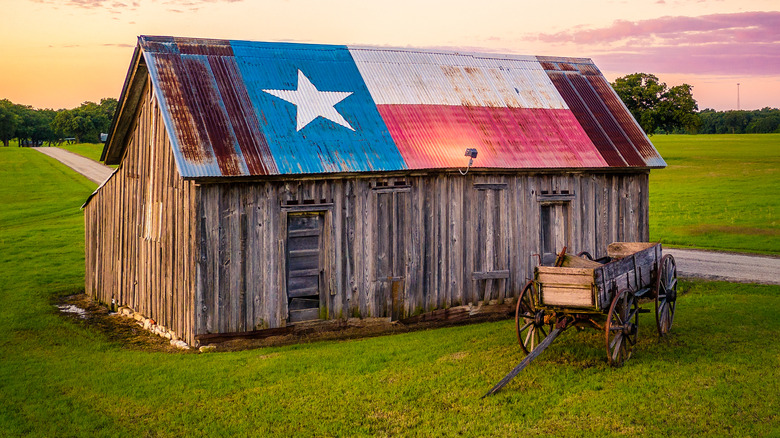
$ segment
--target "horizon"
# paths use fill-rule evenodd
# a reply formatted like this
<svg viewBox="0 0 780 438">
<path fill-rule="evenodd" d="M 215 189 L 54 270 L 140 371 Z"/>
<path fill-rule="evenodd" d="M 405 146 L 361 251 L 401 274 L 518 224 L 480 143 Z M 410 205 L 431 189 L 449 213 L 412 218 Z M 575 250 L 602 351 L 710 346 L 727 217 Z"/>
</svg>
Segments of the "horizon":
<svg viewBox="0 0 780 438">
<path fill-rule="evenodd" d="M 635 1 L 608 1 L 595 7 L 572 0 L 564 0 L 553 11 L 542 5 L 524 5 L 506 0 L 495 0 L 477 5 L 462 1 L 435 1 L 422 4 L 409 0 L 392 3 L 338 0 L 325 4 L 312 0 L 294 0 L 259 3 L 241 0 L 129 0 L 11 0 L 0 36 L 0 49 L 10 63 L 0 74 L 0 98 L 37 108 L 74 108 L 86 101 L 98 102 L 102 98 L 119 98 L 138 35 L 163 35 L 225 39 L 416 48 L 438 48 L 474 52 L 591 58 L 609 81 L 636 72 L 653 74 L 670 87 L 684 83 L 690 84 L 700 110 L 754 110 L 780 107 L 780 13 L 776 1 L 762 0 L 737 1 L 661 0 L 650 3 Z"/>
</svg>

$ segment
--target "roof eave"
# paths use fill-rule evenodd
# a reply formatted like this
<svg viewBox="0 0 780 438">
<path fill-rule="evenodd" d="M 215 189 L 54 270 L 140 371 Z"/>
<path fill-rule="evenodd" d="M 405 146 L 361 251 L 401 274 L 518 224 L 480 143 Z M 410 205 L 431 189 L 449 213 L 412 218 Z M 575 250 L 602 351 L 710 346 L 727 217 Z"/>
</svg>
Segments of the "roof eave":
<svg viewBox="0 0 780 438">
<path fill-rule="evenodd" d="M 112 121 L 111 128 L 100 158 L 107 164 L 119 164 L 123 155 L 127 142 L 127 136 L 133 126 L 138 107 L 143 95 L 144 86 L 148 76 L 148 71 L 143 57 L 141 48 L 139 43 L 135 49 L 121 93 L 117 111 Z"/>
</svg>

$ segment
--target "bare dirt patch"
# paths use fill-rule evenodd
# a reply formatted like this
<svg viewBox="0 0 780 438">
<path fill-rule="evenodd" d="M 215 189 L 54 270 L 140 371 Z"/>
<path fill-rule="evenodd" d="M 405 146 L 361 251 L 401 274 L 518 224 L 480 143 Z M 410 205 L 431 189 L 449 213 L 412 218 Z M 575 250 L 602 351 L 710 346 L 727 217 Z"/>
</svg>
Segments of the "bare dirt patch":
<svg viewBox="0 0 780 438">
<path fill-rule="evenodd" d="M 62 317 L 67 318 L 77 324 L 81 324 L 90 329 L 100 332 L 110 341 L 119 343 L 125 348 L 144 351 L 157 351 L 175 353 L 187 352 L 170 345 L 170 341 L 155 335 L 139 326 L 135 320 L 121 317 L 117 314 L 110 311 L 107 307 L 96 302 L 85 294 L 69 295 L 55 303 L 60 310 Z M 74 309 L 81 309 L 81 312 Z M 62 311 L 66 309 L 71 311 Z"/>
</svg>

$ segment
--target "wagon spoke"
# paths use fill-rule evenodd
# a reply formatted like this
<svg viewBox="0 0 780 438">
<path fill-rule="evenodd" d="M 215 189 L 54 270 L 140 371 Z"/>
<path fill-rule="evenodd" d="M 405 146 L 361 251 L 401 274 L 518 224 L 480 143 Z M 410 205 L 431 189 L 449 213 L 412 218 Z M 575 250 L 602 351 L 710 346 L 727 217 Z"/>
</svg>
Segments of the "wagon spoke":
<svg viewBox="0 0 780 438">
<path fill-rule="evenodd" d="M 544 329 L 544 328 L 540 326 L 539 328 L 538 326 L 538 331 L 539 329 L 544 336 L 545 338 L 547 335 L 547 334 Z"/>
<path fill-rule="evenodd" d="M 613 349 L 615 345 L 622 336 L 622 333 L 615 335 L 611 343 L 610 344 L 610 349 Z"/>
<path fill-rule="evenodd" d="M 623 345 L 623 335 L 621 334 L 615 337 L 615 344 L 612 355 L 613 361 L 618 362 L 618 363 L 623 361 L 618 361 L 618 358 L 621 352 Z"/>
</svg>

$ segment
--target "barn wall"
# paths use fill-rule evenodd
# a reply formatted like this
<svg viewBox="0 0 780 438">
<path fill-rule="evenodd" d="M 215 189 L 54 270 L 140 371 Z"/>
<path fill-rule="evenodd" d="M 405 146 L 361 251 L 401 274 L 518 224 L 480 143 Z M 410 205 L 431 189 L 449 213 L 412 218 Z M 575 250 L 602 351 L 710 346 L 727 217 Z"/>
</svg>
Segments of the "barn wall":
<svg viewBox="0 0 780 438">
<path fill-rule="evenodd" d="M 308 211 L 322 213 L 324 222 L 321 307 L 328 318 L 359 316 L 402 317 L 439 308 L 516 296 L 532 274 L 541 246 L 542 209 L 546 206 L 548 221 L 566 233 L 555 242 L 568 244 L 570 254 L 585 250 L 597 257 L 606 255 L 606 244 L 615 241 L 646 241 L 648 237 L 648 171 L 627 174 L 574 172 L 557 174 L 530 174 L 470 173 L 464 177 L 456 173 L 418 173 L 413 176 L 364 177 L 211 184 L 199 185 L 198 223 L 197 237 L 200 255 L 197 262 L 196 333 L 224 333 L 285 326 L 288 313 L 286 295 L 286 227 L 288 215 Z"/>
<path fill-rule="evenodd" d="M 194 311 L 192 307 L 194 290 L 194 262 L 191 242 L 194 238 L 194 184 L 179 177 L 156 99 L 147 83 L 131 137 L 119 169 L 97 192 L 85 207 L 86 251 L 86 292 L 101 302 L 128 306 L 179 334 L 186 342 L 193 342 Z"/>
</svg>

